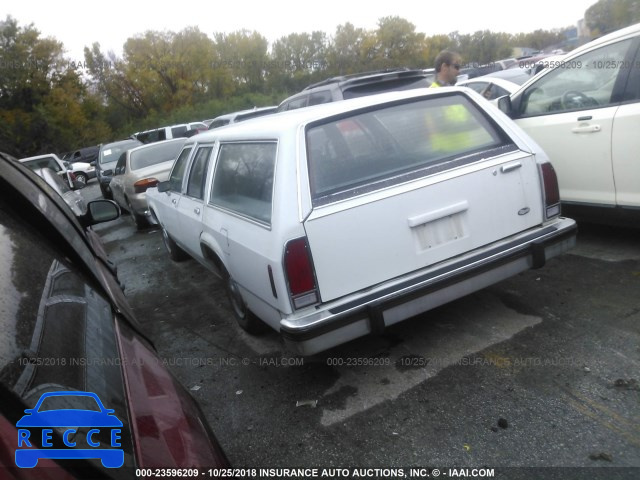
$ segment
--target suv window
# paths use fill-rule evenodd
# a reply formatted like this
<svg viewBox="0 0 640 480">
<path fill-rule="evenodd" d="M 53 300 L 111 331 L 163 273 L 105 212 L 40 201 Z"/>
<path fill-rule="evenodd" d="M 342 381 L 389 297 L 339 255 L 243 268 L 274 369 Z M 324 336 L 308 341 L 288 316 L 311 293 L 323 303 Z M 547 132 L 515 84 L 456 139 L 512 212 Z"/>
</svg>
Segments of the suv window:
<svg viewBox="0 0 640 480">
<path fill-rule="evenodd" d="M 408 90 L 422 87 L 426 89 L 429 85 L 425 77 L 410 77 L 408 78 L 401 78 L 379 82 L 373 82 L 360 85 L 349 86 L 343 89 L 342 93 L 344 99 L 348 99 L 361 97 L 384 92 Z"/>
<path fill-rule="evenodd" d="M 271 219 L 273 184 L 277 146 L 277 142 L 250 142 L 248 143 L 223 143 L 220 147 L 215 171 L 210 203 L 266 224 L 270 224 Z"/>
<path fill-rule="evenodd" d="M 172 136 L 174 138 L 182 137 L 186 135 L 187 129 L 187 125 L 182 125 L 184 126 L 180 126 L 171 128 Z"/>
<path fill-rule="evenodd" d="M 332 95 L 330 90 L 322 90 L 317 92 L 312 93 L 309 97 L 309 101 L 308 105 L 316 105 L 321 104 L 328 103 L 332 101 Z"/>
<path fill-rule="evenodd" d="M 24 162 L 22 163 L 31 169 L 44 168 L 49 168 L 55 172 L 60 172 L 62 169 L 57 161 L 52 157 L 46 157 L 40 159 Z"/>
<path fill-rule="evenodd" d="M 532 85 L 524 92 L 521 107 L 521 116 L 533 116 L 560 113 L 566 111 L 604 107 L 617 103 L 613 95 L 614 90 L 619 74 L 625 65 L 625 58 L 633 39 L 623 41 L 602 47 L 565 62 L 560 61 L 560 65 Z"/>
<path fill-rule="evenodd" d="M 396 105 L 312 126 L 306 130 L 309 174 L 314 205 L 321 205 L 332 201 L 351 197 L 440 171 L 444 169 L 478 160 L 476 153 L 503 146 L 502 134 L 462 95 L 451 95 L 408 104 Z"/>
<path fill-rule="evenodd" d="M 198 149 L 191 167 L 187 187 L 187 195 L 194 198 L 200 199 L 204 199 L 204 188 L 206 179 L 205 175 L 207 171 L 209 161 L 213 147 L 209 146 L 210 147 L 203 147 Z"/>
<path fill-rule="evenodd" d="M 285 106 L 283 110 L 291 110 L 301 108 L 306 106 L 308 97 L 307 95 L 304 95 L 300 97 L 292 100 L 288 102 Z"/>
<path fill-rule="evenodd" d="M 186 165 L 188 159 L 192 148 L 191 147 L 183 149 L 175 163 L 170 175 L 169 181 L 170 183 L 170 190 L 175 192 L 182 193 L 182 184 L 185 171 Z"/>
</svg>

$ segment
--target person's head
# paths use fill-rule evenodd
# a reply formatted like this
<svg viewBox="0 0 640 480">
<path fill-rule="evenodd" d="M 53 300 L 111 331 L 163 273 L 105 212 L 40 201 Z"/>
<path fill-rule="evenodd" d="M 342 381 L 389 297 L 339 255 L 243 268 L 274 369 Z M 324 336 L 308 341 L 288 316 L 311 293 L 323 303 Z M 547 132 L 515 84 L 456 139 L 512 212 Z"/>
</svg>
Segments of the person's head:
<svg viewBox="0 0 640 480">
<path fill-rule="evenodd" d="M 447 84 L 451 85 L 455 84 L 458 74 L 462 64 L 462 59 L 460 55 L 452 51 L 444 50 L 438 54 L 435 60 L 435 68 L 437 75 L 438 82 L 441 84 Z"/>
</svg>

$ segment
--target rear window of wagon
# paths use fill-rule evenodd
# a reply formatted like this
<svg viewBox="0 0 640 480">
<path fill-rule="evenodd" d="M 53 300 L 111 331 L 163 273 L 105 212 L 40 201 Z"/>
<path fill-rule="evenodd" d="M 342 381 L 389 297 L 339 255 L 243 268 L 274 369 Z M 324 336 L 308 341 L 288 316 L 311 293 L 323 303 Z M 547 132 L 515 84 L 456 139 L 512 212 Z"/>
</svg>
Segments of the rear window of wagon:
<svg viewBox="0 0 640 480">
<path fill-rule="evenodd" d="M 463 95 L 454 94 L 446 96 L 402 103 L 332 119 L 328 122 L 308 126 L 306 135 L 308 166 L 313 205 L 317 206 L 352 197 L 476 161 L 487 156 L 487 150 L 515 149 L 510 139 Z"/>
</svg>

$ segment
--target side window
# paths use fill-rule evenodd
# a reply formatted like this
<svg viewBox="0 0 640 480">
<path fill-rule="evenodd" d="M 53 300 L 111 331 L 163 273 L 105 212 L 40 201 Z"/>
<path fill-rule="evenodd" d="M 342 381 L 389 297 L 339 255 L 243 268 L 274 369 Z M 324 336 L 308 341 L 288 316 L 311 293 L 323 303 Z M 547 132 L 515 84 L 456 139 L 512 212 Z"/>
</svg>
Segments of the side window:
<svg viewBox="0 0 640 480">
<path fill-rule="evenodd" d="M 480 94 L 483 94 L 483 92 L 490 84 L 487 82 L 472 82 L 463 86 L 471 89 Z"/>
<path fill-rule="evenodd" d="M 613 95 L 616 81 L 621 73 L 627 73 L 629 68 L 625 58 L 633 39 L 623 41 L 602 47 L 570 60 L 558 62 L 558 66 L 527 88 L 523 95 L 520 110 L 521 116 L 531 116 L 560 113 L 567 111 L 589 109 L 608 106 L 617 103 Z"/>
<path fill-rule="evenodd" d="M 59 163 L 52 157 L 47 157 L 47 158 L 43 165 L 43 168 L 49 168 L 53 170 L 55 172 L 60 172 L 62 169 Z"/>
<path fill-rule="evenodd" d="M 125 169 L 126 157 L 127 152 L 125 150 L 120 156 L 115 167 L 114 171 L 114 175 L 120 175 L 125 173 Z"/>
<path fill-rule="evenodd" d="M 310 95 L 308 106 L 329 103 L 332 101 L 332 96 L 330 90 L 320 90 L 322 91 L 315 92 Z"/>
<path fill-rule="evenodd" d="M 192 164 L 188 180 L 187 189 L 187 195 L 194 198 L 200 199 L 204 199 L 204 190 L 206 179 L 206 174 L 213 146 L 199 148 L 196 153 Z"/>
<path fill-rule="evenodd" d="M 185 135 L 187 130 L 187 126 L 178 126 L 180 127 L 175 127 L 171 128 L 172 136 L 172 138 L 177 138 L 186 136 Z"/>
<path fill-rule="evenodd" d="M 186 166 L 191 151 L 191 147 L 182 150 L 172 169 L 169 180 L 170 184 L 170 190 L 178 193 L 182 193 L 182 184 Z"/>
<path fill-rule="evenodd" d="M 251 142 L 249 143 L 236 143 L 222 144 L 219 150 L 210 202 L 212 204 L 251 218 L 266 224 L 270 224 L 271 219 L 273 184 L 277 146 L 277 142 Z"/>
<path fill-rule="evenodd" d="M 292 110 L 304 107 L 306 106 L 308 97 L 306 95 L 292 100 L 286 105 L 285 110 Z"/>
</svg>

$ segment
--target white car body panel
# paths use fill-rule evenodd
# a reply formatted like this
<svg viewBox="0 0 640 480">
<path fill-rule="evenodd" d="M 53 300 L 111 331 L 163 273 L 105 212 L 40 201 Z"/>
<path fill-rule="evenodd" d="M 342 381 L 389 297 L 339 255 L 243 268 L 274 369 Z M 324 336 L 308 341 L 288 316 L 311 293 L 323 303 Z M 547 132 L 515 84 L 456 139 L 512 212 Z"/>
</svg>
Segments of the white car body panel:
<svg viewBox="0 0 640 480">
<path fill-rule="evenodd" d="M 564 201 L 585 202 L 612 205 L 616 204 L 611 152 L 611 143 L 613 118 L 619 107 L 613 107 L 519 119 L 516 123 L 537 141 L 551 159 L 558 176 L 561 192 L 561 197 Z"/>
<path fill-rule="evenodd" d="M 524 113 L 513 110 L 514 121 L 542 147 L 549 156 L 557 172 L 562 202 L 571 206 L 595 208 L 594 213 L 605 212 L 604 222 L 609 212 L 624 210 L 632 214 L 640 207 L 640 163 L 637 158 L 640 147 L 640 103 L 638 83 L 640 64 L 640 52 L 638 40 L 640 36 L 640 23 L 612 33 L 586 44 L 563 56 L 545 60 L 553 66 L 546 68 L 510 96 L 515 105 L 519 105 L 527 92 L 540 86 L 543 92 L 549 85 L 556 87 L 565 83 L 549 81 L 555 70 L 568 69 L 572 79 L 576 65 L 588 65 L 594 76 L 600 72 L 612 72 L 611 84 L 616 97 L 604 95 L 609 91 L 607 82 L 596 82 L 596 88 L 582 92 L 598 102 L 597 106 L 578 108 L 558 112 L 542 109 Z M 624 59 L 610 55 L 617 48 L 623 52 L 623 46 L 628 43 L 629 48 Z M 619 75 L 628 75 L 623 81 L 617 82 Z"/>
<path fill-rule="evenodd" d="M 359 198 L 315 209 L 306 221 L 305 226 L 314 258 L 322 299 L 328 301 L 386 280 L 447 259 L 542 223 L 543 219 L 542 204 L 539 198 L 540 184 L 527 179 L 537 179 L 537 165 L 534 157 L 517 152 L 495 161 L 465 167 L 452 178 L 450 172 L 425 178 L 381 192 L 377 192 L 366 199 Z M 524 208 L 530 209 L 526 215 L 517 214 Z M 376 260 L 387 257 L 389 264 Z"/>
<path fill-rule="evenodd" d="M 640 133 L 640 103 L 620 106 L 613 121 L 612 142 L 611 140 L 613 173 L 616 193 L 616 204 L 640 208 Z M 630 132 L 637 132 L 631 135 Z"/>
</svg>

